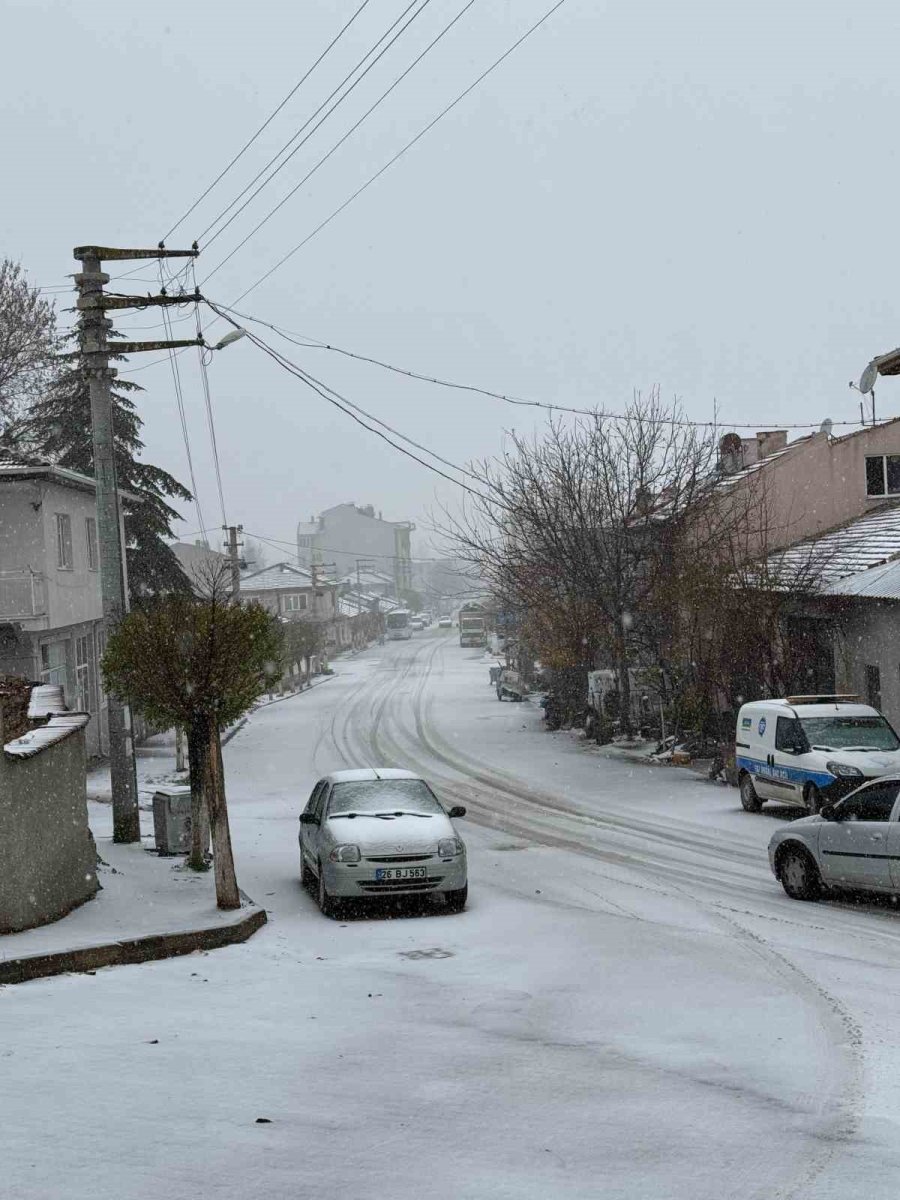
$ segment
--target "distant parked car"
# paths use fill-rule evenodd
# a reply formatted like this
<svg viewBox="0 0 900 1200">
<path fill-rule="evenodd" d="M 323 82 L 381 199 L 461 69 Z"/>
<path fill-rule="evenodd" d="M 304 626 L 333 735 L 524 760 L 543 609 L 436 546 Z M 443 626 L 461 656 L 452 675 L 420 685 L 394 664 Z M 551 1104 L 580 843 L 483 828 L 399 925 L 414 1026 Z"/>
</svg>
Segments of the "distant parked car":
<svg viewBox="0 0 900 1200">
<path fill-rule="evenodd" d="M 410 620 L 410 627 L 414 630 L 420 631 L 426 627 L 427 623 L 423 617 L 419 616 L 413 616 Z"/>
<path fill-rule="evenodd" d="M 452 628 L 452 617 L 441 617 L 438 622 L 438 628 Z"/>
<path fill-rule="evenodd" d="M 769 857 L 771 869 L 790 897 L 800 900 L 815 900 L 828 888 L 869 891 L 900 895 L 900 775 L 893 774 L 865 784 L 836 803 L 825 803 L 818 815 L 807 816 L 779 829 L 769 841 Z"/>
<path fill-rule="evenodd" d="M 317 783 L 300 818 L 301 883 L 305 886 L 315 885 L 319 905 L 324 915 L 334 915 L 345 901 L 379 897 L 441 894 L 451 912 L 462 912 L 467 900 L 467 862 L 465 845 L 456 833 L 451 820 L 465 816 L 466 810 L 462 805 L 445 810 L 425 780 L 405 770 L 384 768 L 369 768 L 334 772 Z"/>
</svg>

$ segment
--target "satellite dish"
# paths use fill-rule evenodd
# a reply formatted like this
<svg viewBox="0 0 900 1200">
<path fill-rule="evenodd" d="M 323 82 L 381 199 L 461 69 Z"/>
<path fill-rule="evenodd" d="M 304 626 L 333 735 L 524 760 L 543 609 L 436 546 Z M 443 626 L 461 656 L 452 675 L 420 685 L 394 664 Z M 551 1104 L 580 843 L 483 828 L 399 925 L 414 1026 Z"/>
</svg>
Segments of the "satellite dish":
<svg viewBox="0 0 900 1200">
<path fill-rule="evenodd" d="M 859 391 L 864 394 L 871 393 L 877 380 L 878 374 L 878 366 L 876 360 L 873 359 L 865 368 L 860 378 L 859 387 Z"/>
<path fill-rule="evenodd" d="M 821 424 L 819 432 L 824 434 L 828 437 L 830 437 L 832 431 L 833 423 L 830 418 L 826 418 Z"/>
</svg>

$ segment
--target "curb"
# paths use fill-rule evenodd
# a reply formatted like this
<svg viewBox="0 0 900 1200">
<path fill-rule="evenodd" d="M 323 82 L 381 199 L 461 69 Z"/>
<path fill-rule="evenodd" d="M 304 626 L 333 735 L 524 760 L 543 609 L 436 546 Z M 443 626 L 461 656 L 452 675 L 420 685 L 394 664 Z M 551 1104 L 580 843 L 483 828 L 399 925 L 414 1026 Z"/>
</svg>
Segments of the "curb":
<svg viewBox="0 0 900 1200">
<path fill-rule="evenodd" d="M 264 707 L 279 703 L 301 696 L 305 695 L 311 690 L 326 683 L 336 675 L 328 675 L 321 678 L 315 682 L 311 683 L 309 687 L 259 703 L 255 707 L 251 712 L 256 711 Z"/>
<path fill-rule="evenodd" d="M 0 984 L 14 984 L 65 973 L 93 971 L 102 967 L 149 962 L 244 942 L 268 921 L 266 911 L 254 905 L 253 909 L 232 924 L 165 934 L 152 935 L 94 946 L 43 954 L 35 954 L 0 961 Z"/>
</svg>

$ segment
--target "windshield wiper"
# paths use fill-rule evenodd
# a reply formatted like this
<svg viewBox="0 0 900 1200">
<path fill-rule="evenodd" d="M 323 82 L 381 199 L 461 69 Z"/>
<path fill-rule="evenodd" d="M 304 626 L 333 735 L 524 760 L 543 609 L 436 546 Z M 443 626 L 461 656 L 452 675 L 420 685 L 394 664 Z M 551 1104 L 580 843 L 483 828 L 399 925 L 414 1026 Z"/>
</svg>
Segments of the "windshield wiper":
<svg viewBox="0 0 900 1200">
<path fill-rule="evenodd" d="M 829 752 L 833 752 L 833 748 L 829 746 L 819 745 L 813 745 L 810 749 L 814 750 Z"/>
<path fill-rule="evenodd" d="M 430 819 L 433 814 L 418 812 L 403 810 L 378 813 L 373 815 L 385 818 L 390 818 L 404 816 L 412 816 Z"/>
</svg>

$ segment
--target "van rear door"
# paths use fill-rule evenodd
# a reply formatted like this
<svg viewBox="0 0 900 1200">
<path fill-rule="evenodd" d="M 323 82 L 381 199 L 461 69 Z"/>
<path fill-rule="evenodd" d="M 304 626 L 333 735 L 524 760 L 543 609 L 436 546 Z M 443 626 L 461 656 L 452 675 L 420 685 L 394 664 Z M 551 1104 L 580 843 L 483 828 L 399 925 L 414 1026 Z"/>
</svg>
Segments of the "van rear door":
<svg viewBox="0 0 900 1200">
<path fill-rule="evenodd" d="M 738 766 L 746 770 L 752 775 L 757 796 L 764 799 L 779 799 L 784 794 L 772 786 L 771 776 L 773 771 L 772 758 L 774 743 L 773 725 L 775 717 L 764 709 L 742 708 L 739 713 L 736 744 Z"/>
</svg>

